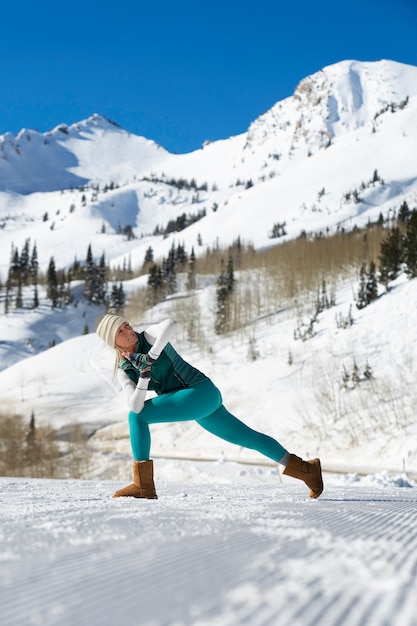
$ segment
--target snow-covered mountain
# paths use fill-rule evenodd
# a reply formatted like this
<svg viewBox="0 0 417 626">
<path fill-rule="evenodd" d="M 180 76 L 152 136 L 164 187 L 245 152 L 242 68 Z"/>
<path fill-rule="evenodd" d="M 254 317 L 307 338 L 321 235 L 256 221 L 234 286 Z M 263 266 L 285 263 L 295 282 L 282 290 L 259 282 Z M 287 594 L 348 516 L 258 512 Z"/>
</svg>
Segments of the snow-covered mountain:
<svg viewBox="0 0 417 626">
<path fill-rule="evenodd" d="M 297 237 L 301 232 L 332 231 L 342 227 L 348 229 L 397 211 L 405 199 L 412 209 L 417 203 L 417 68 L 388 61 L 369 63 L 342 61 L 304 79 L 291 96 L 273 106 L 240 135 L 207 144 L 192 153 L 173 155 L 150 140 L 130 134 L 97 114 L 72 126 L 60 125 L 47 134 L 28 130 L 0 137 L 0 278 L 6 280 L 12 246 L 21 250 L 27 239 L 37 244 L 40 267 L 45 270 L 52 255 L 59 269 L 85 258 L 89 243 L 97 259 L 104 250 L 107 261 L 116 266 L 128 260 L 134 267 L 142 264 L 147 248 L 152 245 L 156 259 L 166 254 L 175 241 L 202 255 L 208 247 L 231 244 L 238 237 L 260 249 L 278 242 L 270 237 L 274 223 L 286 223 L 286 234 L 281 240 Z M 220 384 L 227 405 L 242 418 L 303 453 L 321 451 L 327 464 L 417 469 L 417 443 L 411 423 L 417 332 L 414 321 L 415 281 L 399 280 L 394 290 L 354 316 L 354 325 L 342 331 L 335 322 L 335 315 L 347 315 L 357 285 L 346 285 L 337 296 L 337 307 L 320 316 L 320 332 L 308 342 L 294 341 L 295 311 L 278 312 L 274 319 L 259 320 L 253 330 L 261 358 L 252 363 L 247 360 L 248 345 L 238 337 L 219 339 L 216 356 L 189 343 L 185 332 L 175 340 L 186 356 Z M 0 385 L 4 408 L 27 414 L 34 410 L 38 418 L 60 427 L 74 419 L 102 425 L 126 418 L 119 390 L 111 384 L 112 356 L 93 334 L 81 336 L 84 324 L 93 329 L 102 309 L 86 305 L 79 298 L 77 307 L 53 311 L 45 299 L 37 310 L 15 310 L 0 316 Z M 189 426 L 175 425 L 156 430 L 156 450 L 170 454 L 191 436 L 192 453 L 216 457 L 232 450 Z M 341 403 L 340 379 L 343 368 L 351 370 L 355 361 L 363 369 L 368 361 L 376 380 L 359 392 L 346 424 L 337 412 Z M 205 213 L 205 217 L 166 238 L 153 232 L 183 214 L 194 216 Z M 204 315 L 210 308 L 210 286 L 196 294 L 207 333 L 213 332 Z M 153 312 L 159 317 L 175 313 L 176 302 L 170 300 Z M 143 277 L 125 284 L 127 296 L 144 283 Z M 131 225 L 136 238 L 129 240 L 120 232 Z M 107 434 L 103 428 L 100 441 L 108 453 Z M 356 414 L 368 416 L 359 428 Z M 121 445 L 124 454 L 130 454 L 125 438 Z M 329 410 L 325 420 L 322 414 L 325 402 Z M 249 373 L 254 385 L 244 385 Z M 325 437 L 329 428 L 333 438 Z"/>
<path fill-rule="evenodd" d="M 0 220 L 2 243 L 0 253 L 0 275 L 4 279 L 8 268 L 11 244 L 21 248 L 27 238 L 37 242 L 40 266 L 46 268 L 53 249 L 57 267 L 65 267 L 73 262 L 75 253 L 84 259 L 89 242 L 98 258 L 104 250 L 108 260 L 118 265 L 130 254 L 133 265 L 142 263 L 147 246 L 152 245 L 156 256 L 165 255 L 174 238 L 150 237 L 157 226 L 163 227 L 183 213 L 191 216 L 206 211 L 206 217 L 175 236 L 189 249 L 195 245 L 197 254 L 218 243 L 227 245 L 238 236 L 258 247 L 271 244 L 270 233 L 275 222 L 286 222 L 287 237 L 296 237 L 303 231 L 359 225 L 398 208 L 404 199 L 412 204 L 417 197 L 416 166 L 417 144 L 417 68 L 390 61 L 369 62 L 343 61 L 304 79 L 291 96 L 279 102 L 253 122 L 245 133 L 227 139 L 206 144 L 196 151 L 181 155 L 171 154 L 150 140 L 130 134 L 115 124 L 97 115 L 71 126 L 61 125 L 47 133 L 23 130 L 15 137 L 9 133 L 0 137 Z M 126 243 L 118 232 L 129 225 L 138 239 Z M 361 202 L 355 202 L 349 194 L 360 189 Z M 376 169 L 383 184 L 370 184 Z"/>
</svg>

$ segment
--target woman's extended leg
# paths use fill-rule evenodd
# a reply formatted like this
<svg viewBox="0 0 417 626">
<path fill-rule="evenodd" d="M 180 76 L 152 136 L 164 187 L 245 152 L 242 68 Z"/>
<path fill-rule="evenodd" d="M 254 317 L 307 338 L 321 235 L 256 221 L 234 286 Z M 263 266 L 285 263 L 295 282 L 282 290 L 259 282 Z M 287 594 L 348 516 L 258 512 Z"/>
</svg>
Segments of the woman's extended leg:
<svg viewBox="0 0 417 626">
<path fill-rule="evenodd" d="M 240 446 L 257 450 L 262 454 L 278 462 L 287 461 L 289 454 L 275 439 L 251 429 L 229 412 L 222 404 L 222 398 L 219 390 L 209 379 L 196 386 L 162 395 L 145 402 L 144 407 L 140 413 L 129 412 L 130 435 L 133 454 L 135 460 L 149 460 L 151 440 L 149 428 L 149 424 L 157 423 L 195 420 L 206 430 L 225 440 Z"/>
<path fill-rule="evenodd" d="M 278 441 L 269 436 L 254 430 L 246 425 L 233 415 L 222 405 L 212 414 L 197 421 L 204 429 L 225 440 L 240 446 L 255 450 L 277 462 L 281 462 L 285 465 L 289 459 L 289 454 Z"/>
</svg>

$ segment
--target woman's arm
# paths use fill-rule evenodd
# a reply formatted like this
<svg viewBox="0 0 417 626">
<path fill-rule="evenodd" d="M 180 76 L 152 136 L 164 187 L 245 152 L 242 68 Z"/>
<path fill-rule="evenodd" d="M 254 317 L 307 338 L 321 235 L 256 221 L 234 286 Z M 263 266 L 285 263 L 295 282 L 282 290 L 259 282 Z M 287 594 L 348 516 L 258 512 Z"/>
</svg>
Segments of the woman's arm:
<svg viewBox="0 0 417 626">
<path fill-rule="evenodd" d="M 119 369 L 117 374 L 118 380 L 122 387 L 129 409 L 137 414 L 143 409 L 150 378 L 139 377 L 137 386 L 124 371 Z M 167 319 L 157 324 L 151 325 L 143 332 L 146 339 L 152 346 L 148 353 L 151 358 L 155 360 L 157 359 L 165 346 L 174 334 L 177 323 L 174 319 Z"/>
<path fill-rule="evenodd" d="M 169 318 L 157 324 L 151 325 L 145 329 L 144 334 L 145 338 L 152 346 L 149 352 L 149 356 L 154 359 L 157 359 L 167 343 L 168 343 L 173 335 L 174 335 L 177 323 L 175 320 Z"/>
<path fill-rule="evenodd" d="M 129 409 L 135 413 L 139 413 L 143 409 L 150 378 L 139 378 L 137 386 L 124 371 L 119 369 L 117 375 L 118 380 L 122 387 L 127 403 Z"/>
</svg>

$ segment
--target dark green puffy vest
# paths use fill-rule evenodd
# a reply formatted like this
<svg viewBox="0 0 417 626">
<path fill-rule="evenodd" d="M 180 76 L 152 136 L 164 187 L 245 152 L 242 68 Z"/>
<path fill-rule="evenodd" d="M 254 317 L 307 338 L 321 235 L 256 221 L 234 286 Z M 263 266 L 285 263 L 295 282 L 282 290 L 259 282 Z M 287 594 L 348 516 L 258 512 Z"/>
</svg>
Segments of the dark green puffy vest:
<svg viewBox="0 0 417 626">
<path fill-rule="evenodd" d="M 151 367 L 151 376 L 148 389 L 154 391 L 158 394 L 166 393 L 191 386 L 207 378 L 204 374 L 182 359 L 170 343 L 167 343 L 157 360 Z M 139 372 L 127 359 L 123 358 L 119 364 L 119 368 L 126 372 L 129 378 L 137 384 L 139 377 Z M 146 339 L 143 333 L 137 333 L 138 341 L 134 352 L 145 354 L 149 352 L 151 345 Z"/>
</svg>

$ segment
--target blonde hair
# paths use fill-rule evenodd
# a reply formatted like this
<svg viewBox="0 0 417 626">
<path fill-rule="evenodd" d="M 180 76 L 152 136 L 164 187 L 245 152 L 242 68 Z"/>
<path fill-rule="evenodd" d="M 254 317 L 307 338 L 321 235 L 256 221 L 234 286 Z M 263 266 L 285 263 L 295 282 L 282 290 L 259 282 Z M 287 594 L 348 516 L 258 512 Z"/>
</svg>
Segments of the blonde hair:
<svg viewBox="0 0 417 626">
<path fill-rule="evenodd" d="M 114 381 L 116 377 L 118 368 L 120 363 L 124 357 L 122 355 L 122 349 L 116 346 L 115 345 L 114 351 L 115 349 L 115 360 L 112 379 Z"/>
</svg>

